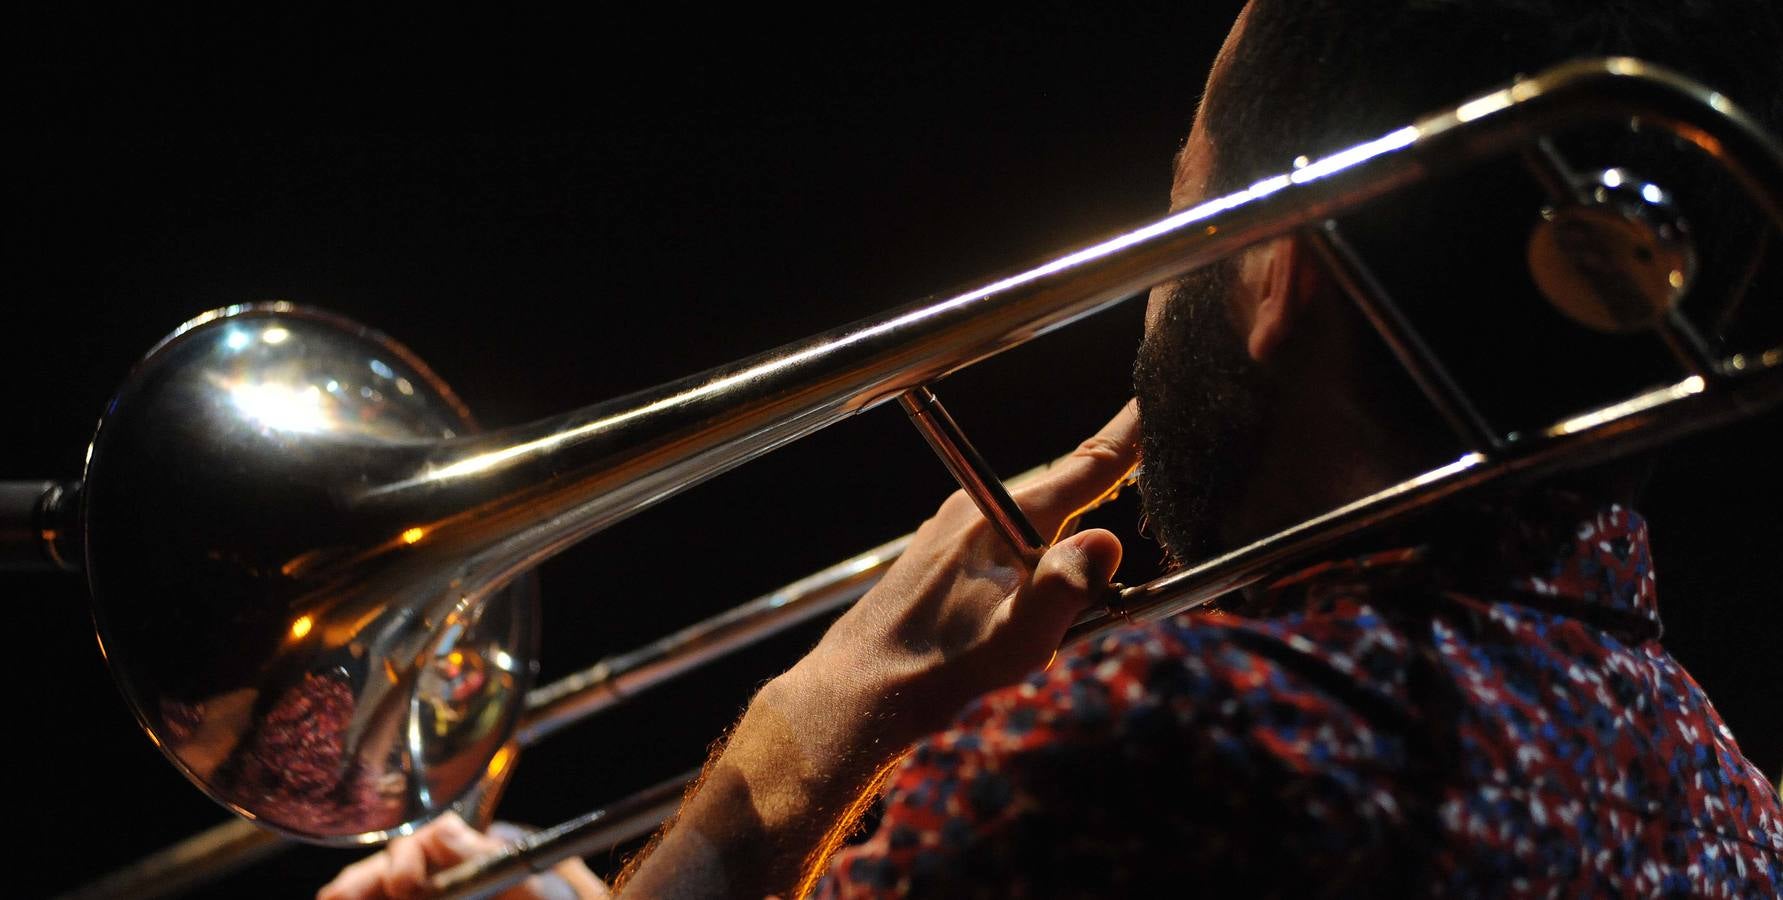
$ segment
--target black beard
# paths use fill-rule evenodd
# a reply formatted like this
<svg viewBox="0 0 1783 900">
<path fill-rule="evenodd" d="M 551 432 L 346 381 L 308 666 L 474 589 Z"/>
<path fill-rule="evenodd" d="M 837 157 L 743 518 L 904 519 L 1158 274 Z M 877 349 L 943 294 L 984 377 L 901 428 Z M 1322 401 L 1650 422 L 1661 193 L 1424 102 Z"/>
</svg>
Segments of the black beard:
<svg viewBox="0 0 1783 900">
<path fill-rule="evenodd" d="M 1228 266 L 1224 261 L 1189 274 L 1170 287 L 1160 320 L 1142 342 L 1135 365 L 1134 380 L 1141 418 L 1141 500 L 1147 522 L 1175 565 L 1198 562 L 1226 549 L 1221 542 L 1243 494 L 1247 473 L 1261 444 L 1260 423 L 1266 380 L 1262 368 L 1250 357 L 1227 312 Z"/>
</svg>

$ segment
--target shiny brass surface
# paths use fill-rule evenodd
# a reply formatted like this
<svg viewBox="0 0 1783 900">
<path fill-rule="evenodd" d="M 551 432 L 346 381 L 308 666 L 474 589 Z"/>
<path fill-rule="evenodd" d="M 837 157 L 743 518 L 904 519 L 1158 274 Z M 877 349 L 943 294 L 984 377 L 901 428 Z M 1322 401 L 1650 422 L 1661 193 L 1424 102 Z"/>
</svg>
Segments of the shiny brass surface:
<svg viewBox="0 0 1783 900">
<path fill-rule="evenodd" d="M 112 672 L 150 738 L 192 781 L 228 808 L 295 837 L 335 843 L 382 839 L 434 814 L 478 784 L 520 713 L 533 668 L 537 608 L 531 582 L 464 552 L 478 512 L 366 502 L 374 486 L 411 471 L 438 441 L 465 440 L 476 428 L 449 389 L 398 344 L 338 317 L 279 303 L 225 309 L 190 321 L 149 353 L 113 402 L 90 448 L 83 492 L 85 559 L 100 642 Z"/>
<path fill-rule="evenodd" d="M 1676 211 L 1669 191 L 1622 169 L 1609 169 L 1575 181 L 1575 190 L 1580 199 L 1546 208 L 1528 244 L 1528 265 L 1538 287 L 1556 308 L 1578 324 L 1601 332 L 1624 333 L 1649 328 L 1669 312 L 1695 282 L 1697 261 L 1688 226 Z"/>
<path fill-rule="evenodd" d="M 645 392 L 492 434 L 477 434 L 449 391 L 398 345 L 346 320 L 281 303 L 227 309 L 192 321 L 151 353 L 119 394 L 93 442 L 84 488 L 84 558 L 108 660 L 148 733 L 189 777 L 230 808 L 298 837 L 337 843 L 380 839 L 412 828 L 475 788 L 520 721 L 537 618 L 523 574 L 549 555 L 657 501 L 797 438 L 1262 240 L 1315 227 L 1388 193 L 1520 149 L 1555 127 L 1641 116 L 1646 128 L 1669 130 L 1719 161 L 1773 220 L 1783 226 L 1783 151 L 1718 93 L 1632 59 L 1570 63 L 1298 168 L 963 294 L 909 306 Z M 1252 581 L 1355 530 L 1392 522 L 1500 477 L 1552 473 L 1775 405 L 1780 395 L 1775 350 L 1727 360 L 1699 357 L 1684 380 L 1568 418 L 1542 433 L 1491 442 L 1447 466 L 1201 565 L 1122 592 L 1114 608 L 1074 629 L 1073 639 L 1091 637 L 1130 619 L 1165 616 Z M 566 719 L 603 704 L 577 704 L 577 694 L 613 689 L 610 679 L 595 676 L 543 703 Z M 714 646 L 700 638 L 663 648 L 647 665 L 668 672 Z M 1428 352 L 1413 340 L 1401 344 L 1415 363 Z M 718 633 L 751 633 L 740 619 Z"/>
</svg>

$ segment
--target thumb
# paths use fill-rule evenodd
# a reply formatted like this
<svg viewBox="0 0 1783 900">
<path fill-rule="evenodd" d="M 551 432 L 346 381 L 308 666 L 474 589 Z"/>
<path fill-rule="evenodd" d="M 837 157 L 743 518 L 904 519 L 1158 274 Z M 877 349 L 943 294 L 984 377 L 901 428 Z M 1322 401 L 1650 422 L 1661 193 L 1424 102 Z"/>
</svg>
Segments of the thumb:
<svg viewBox="0 0 1783 900">
<path fill-rule="evenodd" d="M 1054 650 L 1079 612 L 1098 599 L 1119 566 L 1123 551 L 1120 541 L 1113 533 L 1103 529 L 1090 529 L 1053 544 L 1036 564 L 1032 577 L 1010 598 L 1009 623 L 1013 638 L 1031 646 L 1042 646 L 1048 651 Z"/>
</svg>

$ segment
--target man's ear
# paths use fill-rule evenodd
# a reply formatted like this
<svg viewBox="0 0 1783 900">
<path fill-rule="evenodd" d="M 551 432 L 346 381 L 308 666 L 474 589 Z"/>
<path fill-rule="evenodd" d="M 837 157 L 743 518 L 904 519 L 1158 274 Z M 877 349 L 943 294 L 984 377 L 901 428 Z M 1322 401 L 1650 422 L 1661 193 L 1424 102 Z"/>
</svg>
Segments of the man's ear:
<svg viewBox="0 0 1783 900">
<path fill-rule="evenodd" d="M 1295 328 L 1304 326 L 1311 300 L 1319 288 L 1320 273 L 1305 243 L 1297 237 L 1283 237 L 1254 248 L 1247 253 L 1243 265 L 1246 284 L 1254 300 L 1246 339 L 1248 354 L 1257 362 L 1267 362 Z"/>
</svg>

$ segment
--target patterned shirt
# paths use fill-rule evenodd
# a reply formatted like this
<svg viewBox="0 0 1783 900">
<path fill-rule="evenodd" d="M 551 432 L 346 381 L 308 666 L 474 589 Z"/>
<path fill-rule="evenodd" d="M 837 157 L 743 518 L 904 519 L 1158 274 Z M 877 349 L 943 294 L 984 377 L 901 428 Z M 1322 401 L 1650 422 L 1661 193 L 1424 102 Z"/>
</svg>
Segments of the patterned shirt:
<svg viewBox="0 0 1783 900">
<path fill-rule="evenodd" d="M 1426 528 L 1415 548 L 1347 555 L 1274 582 L 1244 603 L 1245 614 L 1196 613 L 1122 630 L 1062 654 L 1051 668 L 973 702 L 948 731 L 920 742 L 886 789 L 883 817 L 865 841 L 838 854 L 818 891 L 829 898 L 909 894 L 1119 896 L 1240 892 L 1250 895 L 1661 895 L 1777 897 L 1783 888 L 1783 820 L 1775 787 L 1748 761 L 1695 681 L 1663 649 L 1645 522 L 1633 511 L 1547 497 L 1522 509 L 1471 513 Z"/>
</svg>

